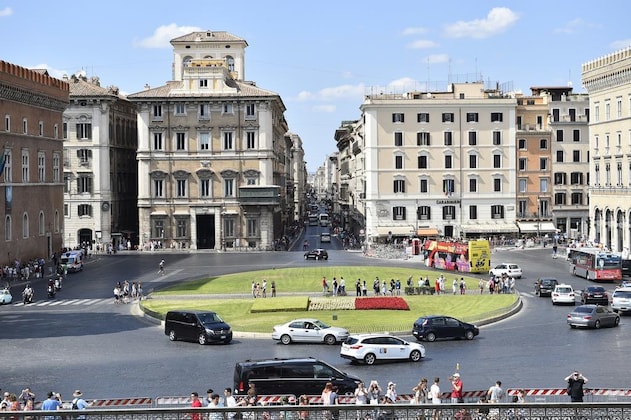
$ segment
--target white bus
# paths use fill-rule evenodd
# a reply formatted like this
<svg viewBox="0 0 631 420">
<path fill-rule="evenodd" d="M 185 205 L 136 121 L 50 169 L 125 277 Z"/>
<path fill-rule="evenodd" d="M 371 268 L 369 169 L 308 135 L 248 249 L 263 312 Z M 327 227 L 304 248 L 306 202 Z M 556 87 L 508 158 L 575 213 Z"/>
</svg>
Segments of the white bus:
<svg viewBox="0 0 631 420">
<path fill-rule="evenodd" d="M 324 227 L 329 226 L 329 215 L 326 213 L 321 213 L 319 216 L 319 222 L 320 226 Z"/>
</svg>

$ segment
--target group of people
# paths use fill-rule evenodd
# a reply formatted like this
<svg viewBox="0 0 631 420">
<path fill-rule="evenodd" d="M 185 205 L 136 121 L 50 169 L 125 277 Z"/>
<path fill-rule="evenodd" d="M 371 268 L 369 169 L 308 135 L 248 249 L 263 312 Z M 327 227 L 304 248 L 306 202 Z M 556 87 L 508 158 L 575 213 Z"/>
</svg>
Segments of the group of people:
<svg viewBox="0 0 631 420">
<path fill-rule="evenodd" d="M 143 297 L 142 282 L 132 282 L 130 285 L 129 281 L 125 280 L 122 284 L 118 281 L 113 291 L 114 296 L 115 304 L 125 304 L 130 302 L 130 300 L 141 300 Z"/>
<path fill-rule="evenodd" d="M 340 276 L 339 282 L 337 278 L 338 277 L 334 277 L 330 284 L 326 277 L 327 276 L 323 276 L 322 281 L 322 289 L 323 295 L 327 295 L 331 290 L 332 296 L 346 296 L 347 292 L 346 291 L 346 282 L 344 278 Z"/>
<path fill-rule="evenodd" d="M 42 401 L 40 407 L 35 407 L 35 400 L 36 396 L 28 386 L 18 395 L 7 391 L 4 392 L 2 401 L 0 401 L 0 411 L 31 411 L 37 409 L 45 411 L 54 411 L 69 408 L 75 410 L 84 410 L 92 404 L 83 399 L 83 393 L 79 390 L 73 391 L 73 399 L 67 402 L 68 406 L 64 407 L 64 403 L 60 394 L 55 392 L 48 392 L 46 399 Z M 83 420 L 86 416 L 76 416 L 75 420 Z M 55 419 L 53 416 L 46 416 L 46 420 Z"/>
<path fill-rule="evenodd" d="M 490 294 L 510 293 L 514 293 L 515 287 L 515 278 L 504 274 L 500 276 L 491 276 L 487 282 L 482 279 L 480 279 L 478 286 L 480 290 L 480 294 L 483 294 L 485 286 L 487 287 Z"/>
<path fill-rule="evenodd" d="M 258 282 L 252 281 L 251 287 L 251 291 L 253 298 L 267 298 L 267 291 L 268 283 L 266 279 L 263 279 L 262 282 Z M 276 284 L 273 279 L 270 284 L 271 297 L 276 297 Z"/>
</svg>

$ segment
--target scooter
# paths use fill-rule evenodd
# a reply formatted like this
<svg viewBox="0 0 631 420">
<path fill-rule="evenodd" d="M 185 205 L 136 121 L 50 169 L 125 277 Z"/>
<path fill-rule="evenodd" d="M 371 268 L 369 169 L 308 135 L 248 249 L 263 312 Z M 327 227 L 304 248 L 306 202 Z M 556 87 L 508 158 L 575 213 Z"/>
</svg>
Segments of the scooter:
<svg viewBox="0 0 631 420">
<path fill-rule="evenodd" d="M 22 293 L 23 297 L 23 302 L 25 305 L 33 302 L 34 291 L 33 290 L 30 286 L 28 284 Z"/>
<path fill-rule="evenodd" d="M 54 285 L 50 284 L 48 286 L 47 292 L 48 290 L 48 298 L 54 298 L 56 294 L 55 288 Z"/>
<path fill-rule="evenodd" d="M 54 287 L 55 291 L 60 291 L 62 287 L 62 281 L 63 277 L 60 275 L 55 279 L 54 283 Z"/>
</svg>

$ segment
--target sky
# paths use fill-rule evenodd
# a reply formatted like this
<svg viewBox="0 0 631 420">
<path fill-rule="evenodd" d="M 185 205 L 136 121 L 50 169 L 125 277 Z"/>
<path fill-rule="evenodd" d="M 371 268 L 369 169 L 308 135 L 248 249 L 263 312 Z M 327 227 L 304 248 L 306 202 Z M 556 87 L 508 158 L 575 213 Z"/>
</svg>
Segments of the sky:
<svg viewBox="0 0 631 420">
<path fill-rule="evenodd" d="M 627 21 L 631 6 L 627 0 L 610 0 L 597 3 L 585 0 L 440 1 L 402 0 L 394 3 L 372 0 L 355 1 L 247 0 L 228 2 L 189 0 L 183 3 L 162 0 L 88 1 L 0 0 L 0 59 L 26 68 L 46 68 L 54 78 L 83 71 L 88 77 L 98 76 L 102 86 L 116 85 L 124 95 L 143 91 L 145 84 L 155 87 L 163 85 L 172 78 L 173 51 L 169 40 L 197 30 L 225 31 L 246 40 L 245 79 L 256 82 L 257 86 L 278 93 L 287 108 L 285 115 L 290 131 L 301 136 L 308 171 L 314 172 L 336 148 L 334 133 L 343 121 L 359 119 L 363 95 L 380 91 L 403 93 L 412 90 L 445 90 L 448 83 L 481 80 L 500 83 L 505 89 L 529 94 L 531 86 L 566 86 L 571 83 L 576 93 L 585 92 L 581 83 L 581 64 L 631 45 L 631 34 Z"/>
</svg>

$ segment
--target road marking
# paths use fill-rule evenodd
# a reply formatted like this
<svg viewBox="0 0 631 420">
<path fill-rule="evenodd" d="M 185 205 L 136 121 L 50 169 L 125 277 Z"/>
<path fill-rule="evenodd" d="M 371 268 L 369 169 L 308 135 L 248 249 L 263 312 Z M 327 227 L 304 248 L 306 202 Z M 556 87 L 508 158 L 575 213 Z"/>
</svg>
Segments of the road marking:
<svg viewBox="0 0 631 420">
<path fill-rule="evenodd" d="M 22 302 L 16 302 L 13 306 L 21 306 L 28 307 L 32 306 L 36 307 L 55 306 L 86 306 L 113 303 L 113 299 L 109 298 L 102 298 L 98 299 L 76 299 L 48 301 L 35 301 L 32 303 L 26 305 Z"/>
</svg>

